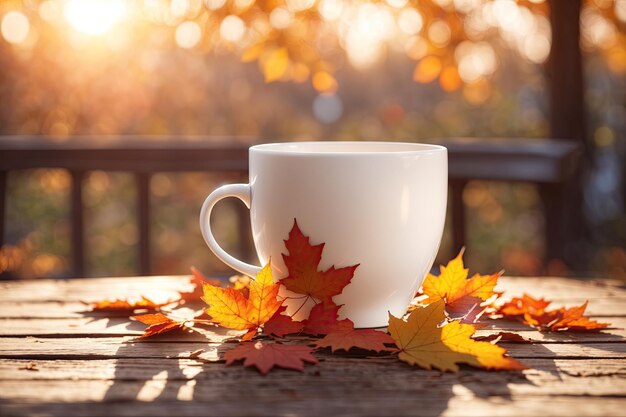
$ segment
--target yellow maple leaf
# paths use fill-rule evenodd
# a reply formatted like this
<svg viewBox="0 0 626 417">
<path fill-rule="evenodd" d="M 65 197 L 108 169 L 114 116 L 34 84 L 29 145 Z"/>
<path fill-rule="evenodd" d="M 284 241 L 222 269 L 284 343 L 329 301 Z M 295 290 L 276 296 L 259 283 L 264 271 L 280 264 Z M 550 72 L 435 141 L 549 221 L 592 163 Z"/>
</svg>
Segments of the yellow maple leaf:
<svg viewBox="0 0 626 417">
<path fill-rule="evenodd" d="M 484 275 L 476 274 L 468 280 L 468 276 L 469 270 L 464 267 L 462 256 L 465 250 L 461 250 L 457 257 L 453 259 L 445 266 L 440 265 L 440 276 L 435 276 L 429 273 L 424 281 L 422 288 L 423 294 L 428 296 L 427 304 L 433 303 L 439 300 L 444 300 L 449 311 L 458 312 L 468 312 L 475 304 L 479 304 L 494 295 L 494 288 L 502 272 L 500 272 L 490 275 Z"/>
<path fill-rule="evenodd" d="M 472 325 L 464 324 L 454 321 L 438 327 L 446 319 L 444 302 L 440 300 L 423 308 L 416 309 L 409 315 L 406 321 L 389 314 L 389 332 L 399 348 L 399 359 L 412 365 L 416 365 L 426 369 L 436 368 L 442 371 L 458 372 L 458 363 L 463 363 L 477 367 L 489 369 L 510 370 L 518 370 L 527 369 L 526 366 L 514 359 L 505 356 L 506 349 L 488 342 L 483 342 L 470 339 L 476 330 Z"/>
<path fill-rule="evenodd" d="M 210 306 L 205 310 L 215 323 L 227 328 L 241 330 L 249 330 L 243 340 L 248 340 L 252 338 L 260 326 L 266 322 L 274 315 L 281 305 L 282 301 L 277 300 L 279 285 L 273 282 L 271 269 L 268 263 L 258 274 L 255 279 L 250 282 L 248 294 L 233 288 L 223 288 L 207 284 L 203 286 L 204 294 L 203 300 Z"/>
</svg>

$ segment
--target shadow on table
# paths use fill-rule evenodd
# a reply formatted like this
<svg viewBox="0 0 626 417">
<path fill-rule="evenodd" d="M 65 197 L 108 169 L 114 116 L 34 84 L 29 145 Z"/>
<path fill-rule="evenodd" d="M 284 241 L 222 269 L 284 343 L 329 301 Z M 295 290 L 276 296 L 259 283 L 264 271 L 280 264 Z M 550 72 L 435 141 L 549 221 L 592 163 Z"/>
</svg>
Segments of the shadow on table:
<svg viewBox="0 0 626 417">
<path fill-rule="evenodd" d="M 264 377 L 254 370 L 239 365 L 230 367 L 188 359 L 147 359 L 138 357 L 137 345 L 128 345 L 120 348 L 117 355 L 123 358 L 117 360 L 114 380 L 104 397 L 103 414 L 114 413 L 118 403 L 130 401 L 137 414 L 164 415 L 179 413 L 183 415 L 310 415 L 316 416 L 349 414 L 360 415 L 416 415 L 440 416 L 451 408 L 457 412 L 477 398 L 489 399 L 496 396 L 504 407 L 513 397 L 512 387 L 535 384 L 524 372 L 490 372 L 464 366 L 458 374 L 416 369 L 387 356 L 368 356 L 364 354 L 331 354 L 323 351 L 318 354 L 321 363 L 317 366 L 307 366 L 303 373 L 277 369 Z M 163 342 L 142 343 L 141 356 L 163 356 L 163 346 L 167 343 L 167 354 L 177 353 L 170 348 L 175 344 Z M 533 364 L 535 370 L 558 378 L 559 371 L 553 360 L 545 359 Z M 532 354 L 544 358 L 550 356 L 550 351 L 542 345 L 536 344 Z M 180 343 L 179 355 L 188 354 L 188 344 Z M 232 344 L 227 343 L 218 347 L 218 355 L 231 348 Z"/>
</svg>

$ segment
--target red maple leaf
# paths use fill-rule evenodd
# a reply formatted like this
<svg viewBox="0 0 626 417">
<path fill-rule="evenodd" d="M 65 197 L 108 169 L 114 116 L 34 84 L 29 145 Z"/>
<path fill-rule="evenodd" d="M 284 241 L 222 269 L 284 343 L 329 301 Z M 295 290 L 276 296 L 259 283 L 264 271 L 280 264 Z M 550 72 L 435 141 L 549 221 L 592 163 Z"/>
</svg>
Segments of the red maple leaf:
<svg viewBox="0 0 626 417">
<path fill-rule="evenodd" d="M 308 347 L 299 345 L 286 345 L 278 343 L 263 343 L 259 341 L 257 342 L 247 342 L 241 343 L 236 347 L 223 353 L 226 365 L 230 365 L 239 360 L 244 360 L 243 365 L 247 367 L 251 366 L 255 366 L 261 374 L 266 375 L 273 367 L 278 367 L 300 371 L 304 371 L 304 362 L 315 364 L 319 361 L 312 354 L 312 349 Z"/>
<path fill-rule="evenodd" d="M 266 335 L 274 335 L 280 337 L 290 334 L 300 333 L 304 327 L 304 322 L 294 321 L 290 315 L 281 314 L 286 310 L 286 306 L 281 306 L 277 312 L 263 325 L 263 330 Z"/>
<path fill-rule="evenodd" d="M 332 303 L 332 297 L 341 294 L 345 286 L 349 284 L 359 264 L 338 269 L 332 266 L 327 271 L 317 271 L 321 259 L 324 243 L 312 246 L 309 242 L 309 237 L 305 236 L 299 228 L 296 219 L 285 243 L 289 255 L 283 254 L 283 259 L 288 270 L 288 276 L 280 281 L 288 290 L 314 298 L 323 302 Z"/>
<path fill-rule="evenodd" d="M 142 323 L 150 325 L 144 330 L 144 333 L 138 338 L 145 338 L 165 333 L 177 329 L 181 329 L 185 327 L 185 322 L 177 321 L 172 319 L 161 313 L 156 313 L 154 314 L 148 314 L 135 316 L 131 316 L 131 318 Z"/>
<path fill-rule="evenodd" d="M 338 320 L 338 311 L 341 306 L 338 306 L 333 303 L 319 303 L 311 309 L 308 319 L 304 320 L 304 332 L 313 335 L 325 335 L 334 332 L 350 331 L 354 329 L 354 325 L 352 321 L 348 319 Z"/>
<path fill-rule="evenodd" d="M 372 329 L 354 329 L 329 333 L 323 338 L 314 342 L 315 347 L 319 348 L 330 347 L 333 353 L 338 350 L 343 350 L 348 351 L 352 348 L 357 348 L 379 352 L 384 351 L 394 350 L 394 348 L 390 348 L 384 345 L 391 344 L 395 345 L 395 341 L 391 336 L 384 332 Z"/>
</svg>

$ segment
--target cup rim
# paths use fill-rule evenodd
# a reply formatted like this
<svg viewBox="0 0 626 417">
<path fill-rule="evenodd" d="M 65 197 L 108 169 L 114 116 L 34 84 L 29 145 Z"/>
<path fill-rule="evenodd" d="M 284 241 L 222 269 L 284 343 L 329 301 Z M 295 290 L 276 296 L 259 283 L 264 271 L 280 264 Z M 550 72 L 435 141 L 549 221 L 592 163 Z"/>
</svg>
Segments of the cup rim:
<svg viewBox="0 0 626 417">
<path fill-rule="evenodd" d="M 403 156 L 431 154 L 436 153 L 447 152 L 447 148 L 441 145 L 433 144 L 421 143 L 385 141 L 304 141 L 302 142 L 280 142 L 259 144 L 250 147 L 248 151 L 256 153 L 287 156 L 330 156 L 334 157 L 351 156 L 380 156 L 399 155 Z M 342 148 L 350 148 L 352 147 L 356 148 L 353 150 L 342 150 Z M 321 149 L 310 149 L 317 147 Z"/>
</svg>

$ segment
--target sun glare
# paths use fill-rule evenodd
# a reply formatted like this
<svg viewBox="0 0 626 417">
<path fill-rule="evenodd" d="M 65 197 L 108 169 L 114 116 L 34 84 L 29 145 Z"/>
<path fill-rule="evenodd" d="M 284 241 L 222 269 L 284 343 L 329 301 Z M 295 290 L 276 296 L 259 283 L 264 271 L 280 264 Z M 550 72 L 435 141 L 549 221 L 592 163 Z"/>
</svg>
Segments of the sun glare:
<svg viewBox="0 0 626 417">
<path fill-rule="evenodd" d="M 125 1 L 121 0 L 70 0 L 65 4 L 64 11 L 64 16 L 69 25 L 76 31 L 90 35 L 101 35 L 107 32 L 114 26 L 125 18 L 127 13 L 127 5 Z"/>
</svg>

